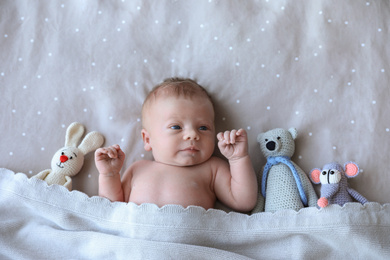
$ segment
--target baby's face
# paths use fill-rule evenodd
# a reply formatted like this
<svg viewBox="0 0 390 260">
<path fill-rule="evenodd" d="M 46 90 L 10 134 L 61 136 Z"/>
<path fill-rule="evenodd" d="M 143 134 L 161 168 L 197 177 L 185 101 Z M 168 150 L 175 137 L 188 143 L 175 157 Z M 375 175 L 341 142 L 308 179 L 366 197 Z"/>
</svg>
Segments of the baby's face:
<svg viewBox="0 0 390 260">
<path fill-rule="evenodd" d="M 159 98 L 152 103 L 146 112 L 143 133 L 145 145 L 145 149 L 152 151 L 155 161 L 170 165 L 181 166 L 189 166 L 199 164 L 205 162 L 212 156 L 215 145 L 214 110 L 210 101 L 204 98 L 196 97 L 191 98 L 177 97 L 166 97 Z"/>
</svg>

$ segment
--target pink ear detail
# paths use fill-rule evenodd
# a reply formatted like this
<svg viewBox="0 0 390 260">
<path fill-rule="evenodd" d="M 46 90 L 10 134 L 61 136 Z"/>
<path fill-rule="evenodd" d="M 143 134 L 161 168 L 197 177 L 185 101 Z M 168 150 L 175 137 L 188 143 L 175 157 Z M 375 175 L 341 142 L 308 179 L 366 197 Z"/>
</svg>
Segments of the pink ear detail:
<svg viewBox="0 0 390 260">
<path fill-rule="evenodd" d="M 345 165 L 345 174 L 349 177 L 354 177 L 359 173 L 359 169 L 357 165 L 354 163 L 350 162 Z"/>
<path fill-rule="evenodd" d="M 317 184 L 320 183 L 320 177 L 321 171 L 318 169 L 313 169 L 310 174 L 311 178 L 312 181 Z"/>
</svg>

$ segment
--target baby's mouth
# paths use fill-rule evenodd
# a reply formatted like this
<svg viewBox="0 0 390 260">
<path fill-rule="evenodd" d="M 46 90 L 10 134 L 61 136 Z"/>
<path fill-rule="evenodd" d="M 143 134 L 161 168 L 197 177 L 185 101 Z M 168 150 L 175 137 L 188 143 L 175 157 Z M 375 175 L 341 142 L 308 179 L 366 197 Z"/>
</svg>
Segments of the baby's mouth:
<svg viewBox="0 0 390 260">
<path fill-rule="evenodd" d="M 195 148 L 197 147 L 191 146 L 189 147 L 188 147 L 182 150 L 182 151 L 191 152 L 195 152 L 193 153 L 198 152 L 199 152 L 199 149 Z"/>
</svg>

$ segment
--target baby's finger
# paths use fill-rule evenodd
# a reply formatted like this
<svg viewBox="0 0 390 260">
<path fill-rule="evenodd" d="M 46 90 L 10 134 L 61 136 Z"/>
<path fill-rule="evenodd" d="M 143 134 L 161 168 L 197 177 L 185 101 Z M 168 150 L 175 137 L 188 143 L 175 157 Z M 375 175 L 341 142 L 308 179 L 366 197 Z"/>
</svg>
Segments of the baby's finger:
<svg viewBox="0 0 390 260">
<path fill-rule="evenodd" d="M 121 149 L 119 145 L 117 144 L 110 146 L 116 149 L 116 150 L 120 150 Z"/>
<path fill-rule="evenodd" d="M 230 144 L 235 144 L 236 140 L 236 136 L 237 130 L 234 129 L 230 131 Z"/>
<path fill-rule="evenodd" d="M 109 151 L 107 148 L 108 147 L 103 147 L 105 148 L 100 148 L 95 151 L 95 160 L 107 160 L 105 159 L 110 158 Z"/>
<path fill-rule="evenodd" d="M 229 131 L 225 131 L 224 134 L 224 140 L 226 144 L 229 144 L 230 142 L 231 132 Z"/>
<path fill-rule="evenodd" d="M 245 134 L 245 130 L 241 128 L 236 132 L 236 136 L 240 136 L 244 134 Z"/>
<path fill-rule="evenodd" d="M 242 129 L 239 129 L 236 133 L 236 139 L 239 138 L 239 140 L 245 140 L 243 139 L 247 138 L 247 134 L 245 130 L 241 128 Z"/>
<path fill-rule="evenodd" d="M 122 160 L 124 160 L 125 156 L 125 154 L 120 148 L 118 151 L 117 149 L 117 154 L 119 159 Z"/>
<path fill-rule="evenodd" d="M 107 148 L 107 153 L 110 158 L 116 158 L 118 157 L 118 153 L 117 149 L 113 146 Z"/>
<path fill-rule="evenodd" d="M 99 156 L 106 153 L 105 150 L 105 148 L 98 148 L 95 152 L 95 156 Z"/>
</svg>

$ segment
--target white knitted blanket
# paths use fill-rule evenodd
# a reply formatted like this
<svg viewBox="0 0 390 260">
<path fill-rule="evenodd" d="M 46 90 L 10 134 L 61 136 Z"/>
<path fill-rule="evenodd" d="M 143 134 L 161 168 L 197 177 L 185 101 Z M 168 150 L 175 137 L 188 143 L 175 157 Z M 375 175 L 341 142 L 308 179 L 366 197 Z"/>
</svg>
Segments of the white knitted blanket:
<svg viewBox="0 0 390 260">
<path fill-rule="evenodd" d="M 89 197 L 78 191 L 70 192 L 62 186 L 47 186 L 45 182 L 37 179 L 28 179 L 25 174 L 16 174 L 6 169 L 0 169 L 0 259 L 247 259 L 308 259 L 312 258 L 331 259 L 390 259 L 390 204 L 369 203 L 364 206 L 356 203 L 348 204 L 343 208 L 333 205 L 321 210 L 314 208 L 306 208 L 298 212 L 290 211 L 279 211 L 275 213 L 259 213 L 251 216 L 233 212 L 229 213 L 219 210 L 205 210 L 198 207 L 183 208 L 179 206 L 169 205 L 160 209 L 151 204 L 138 206 L 131 203 L 112 203 L 100 197 Z"/>
</svg>

